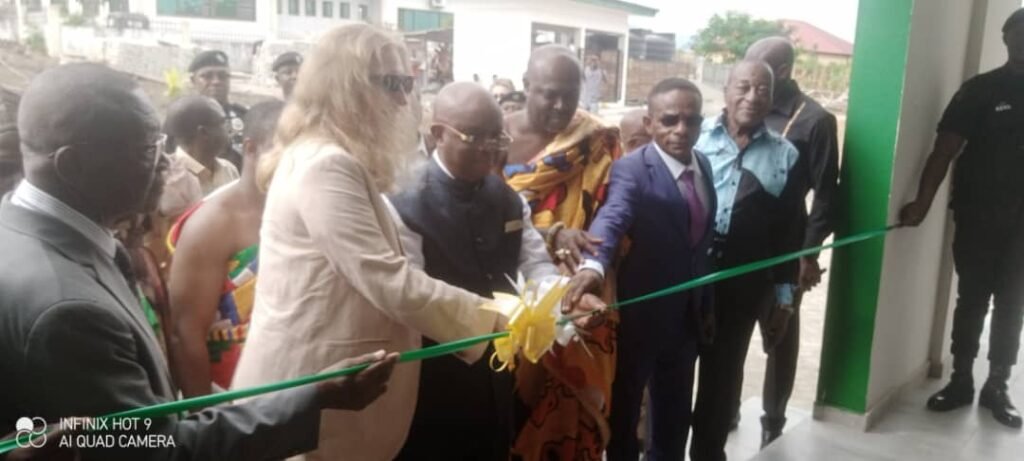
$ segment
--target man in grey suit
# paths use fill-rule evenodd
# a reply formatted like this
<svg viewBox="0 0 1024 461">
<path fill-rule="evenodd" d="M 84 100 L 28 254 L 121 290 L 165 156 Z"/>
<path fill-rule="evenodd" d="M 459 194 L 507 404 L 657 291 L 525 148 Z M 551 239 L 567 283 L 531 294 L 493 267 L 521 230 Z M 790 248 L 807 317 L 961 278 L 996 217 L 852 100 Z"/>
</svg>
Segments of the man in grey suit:
<svg viewBox="0 0 1024 461">
<path fill-rule="evenodd" d="M 167 364 L 128 280 L 133 278 L 124 249 L 113 238 L 110 229 L 132 215 L 153 210 L 161 192 L 168 162 L 162 152 L 157 115 L 137 85 L 127 76 L 96 64 L 71 64 L 39 74 L 24 94 L 18 117 L 26 178 L 0 205 L 0 329 L 0 428 L 13 428 L 20 417 L 37 417 L 52 422 L 68 416 L 95 416 L 174 400 L 175 392 L 169 378 Z M 372 361 L 377 362 L 358 375 L 284 391 L 239 405 L 215 407 L 182 419 L 171 417 L 154 420 L 151 428 L 141 427 L 133 435 L 159 434 L 164 442 L 157 448 L 81 449 L 82 459 L 175 459 L 248 460 L 281 458 L 316 449 L 321 409 L 361 410 L 383 393 L 398 355 L 379 352 L 339 363 L 339 367 Z"/>
</svg>

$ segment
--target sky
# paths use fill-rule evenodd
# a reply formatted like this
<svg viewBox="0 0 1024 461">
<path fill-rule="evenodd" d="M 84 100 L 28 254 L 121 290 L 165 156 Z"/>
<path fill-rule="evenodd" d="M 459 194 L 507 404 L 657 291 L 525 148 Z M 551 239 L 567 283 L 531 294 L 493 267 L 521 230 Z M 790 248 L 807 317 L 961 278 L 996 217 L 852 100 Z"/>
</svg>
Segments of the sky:
<svg viewBox="0 0 1024 461">
<path fill-rule="evenodd" d="M 652 18 L 631 17 L 630 23 L 631 27 L 649 28 L 657 32 L 669 32 L 677 34 L 677 42 L 681 42 L 705 26 L 708 20 L 716 13 L 731 11 L 745 12 L 753 16 L 768 19 L 796 19 L 811 23 L 837 36 L 853 42 L 855 34 L 858 0 L 629 0 L 635 3 L 651 6 L 660 10 L 657 16 Z"/>
</svg>

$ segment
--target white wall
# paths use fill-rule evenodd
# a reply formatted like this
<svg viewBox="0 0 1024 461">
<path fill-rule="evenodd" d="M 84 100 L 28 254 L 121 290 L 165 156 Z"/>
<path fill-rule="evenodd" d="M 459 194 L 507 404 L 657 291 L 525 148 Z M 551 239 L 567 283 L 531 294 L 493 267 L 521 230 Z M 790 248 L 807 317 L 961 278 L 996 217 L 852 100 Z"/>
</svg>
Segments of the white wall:
<svg viewBox="0 0 1024 461">
<path fill-rule="evenodd" d="M 1015 10 L 1022 6 L 1021 0 L 988 0 L 988 11 L 986 15 L 986 26 L 983 33 L 983 40 L 981 54 L 980 68 L 982 72 L 999 66 L 1005 63 L 1007 59 L 1005 47 L 1002 41 L 1002 34 L 1001 29 L 1007 17 Z"/>
<path fill-rule="evenodd" d="M 530 18 L 536 11 L 495 7 L 490 8 L 475 8 L 455 17 L 454 40 L 454 78 L 459 81 L 472 81 L 474 73 L 479 75 L 482 83 L 488 86 L 493 75 L 511 79 L 516 85 L 518 89 L 522 89 L 522 78 L 531 52 L 532 26 Z"/>
<path fill-rule="evenodd" d="M 940 274 L 947 215 L 948 183 L 939 190 L 926 221 L 917 229 L 895 231 L 887 236 L 877 311 L 867 403 L 869 411 L 904 384 L 911 381 L 926 369 L 936 301 L 936 288 L 948 274 Z M 888 222 L 896 222 L 899 208 L 915 196 L 920 174 L 934 139 L 935 128 L 946 105 L 962 81 L 970 24 L 972 2 L 961 0 L 914 1 L 902 105 L 893 174 Z"/>
</svg>

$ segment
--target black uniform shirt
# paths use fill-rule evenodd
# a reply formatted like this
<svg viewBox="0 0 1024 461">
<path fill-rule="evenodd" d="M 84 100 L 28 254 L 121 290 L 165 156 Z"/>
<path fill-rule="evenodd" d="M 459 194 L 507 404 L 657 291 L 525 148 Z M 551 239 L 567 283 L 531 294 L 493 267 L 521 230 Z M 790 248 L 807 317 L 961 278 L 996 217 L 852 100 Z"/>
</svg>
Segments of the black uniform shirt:
<svg viewBox="0 0 1024 461">
<path fill-rule="evenodd" d="M 231 142 L 228 148 L 221 157 L 231 162 L 240 172 L 242 169 L 242 159 L 244 135 L 243 136 L 244 124 L 243 120 L 247 112 L 247 108 L 241 105 L 234 103 L 230 103 L 224 107 L 225 113 L 225 122 L 227 124 Z"/>
<path fill-rule="evenodd" d="M 1015 216 L 1022 211 L 1024 203 L 1024 75 L 1015 75 L 1005 66 L 977 76 L 965 82 L 949 104 L 938 127 L 938 131 L 958 134 L 966 140 L 966 146 L 956 162 L 954 174 L 952 206 L 958 218 L 968 216 L 987 220 Z"/>
</svg>

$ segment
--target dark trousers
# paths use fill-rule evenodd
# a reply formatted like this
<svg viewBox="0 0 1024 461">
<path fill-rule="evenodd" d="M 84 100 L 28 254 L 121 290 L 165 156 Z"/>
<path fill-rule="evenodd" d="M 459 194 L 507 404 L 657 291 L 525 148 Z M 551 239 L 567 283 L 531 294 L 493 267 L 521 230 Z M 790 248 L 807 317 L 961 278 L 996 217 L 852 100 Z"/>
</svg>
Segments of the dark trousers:
<svg viewBox="0 0 1024 461">
<path fill-rule="evenodd" d="M 637 461 L 640 451 L 640 444 L 637 438 L 637 429 L 645 386 L 649 386 L 648 436 L 650 447 L 645 460 L 683 460 L 691 419 L 692 390 L 697 349 L 696 337 L 691 331 L 695 327 L 684 321 L 684 308 L 677 306 L 636 306 L 622 311 L 617 339 L 618 355 L 612 393 L 610 421 L 611 437 L 607 450 L 607 461 Z"/>
<path fill-rule="evenodd" d="M 776 425 L 780 427 L 785 424 L 786 407 L 793 391 L 798 360 L 800 340 L 800 319 L 799 315 L 802 298 L 802 292 L 794 292 L 794 312 L 790 319 L 785 335 L 779 343 L 767 353 L 768 356 L 762 394 L 764 416 L 762 422 L 767 425 Z M 763 342 L 767 340 L 764 336 L 767 327 L 763 324 L 761 330 Z"/>
<path fill-rule="evenodd" d="M 966 220 L 958 216 L 953 245 L 954 264 L 959 277 L 957 302 L 954 314 L 952 336 L 952 353 L 959 359 L 974 359 L 979 351 L 979 341 L 991 300 L 993 305 L 988 359 L 994 366 L 1011 366 L 1016 363 L 1024 314 L 1024 226 L 1007 223 L 998 223 Z"/>
<path fill-rule="evenodd" d="M 433 460 L 470 461 L 508 461 L 512 437 L 513 378 L 511 373 L 495 373 L 490 369 L 486 359 L 480 360 L 470 366 L 453 356 L 446 356 L 422 362 L 418 398 L 415 412 L 406 441 L 396 460 L 401 461 Z M 428 338 L 424 338 L 424 347 L 437 344 Z M 494 348 L 489 345 L 483 357 L 489 357 Z"/>
<path fill-rule="evenodd" d="M 712 344 L 702 349 L 700 353 L 700 370 L 696 405 L 694 410 L 693 441 L 690 452 L 692 461 L 722 461 L 726 459 L 724 448 L 727 440 L 731 421 L 738 410 L 742 386 L 743 369 L 754 326 L 774 301 L 772 286 L 763 273 L 754 273 L 721 282 L 715 286 L 716 335 Z"/>
</svg>

